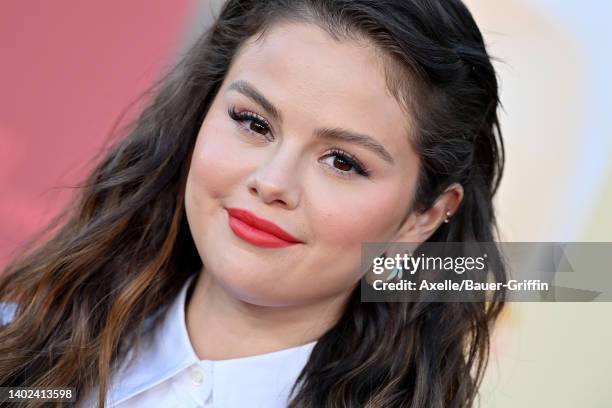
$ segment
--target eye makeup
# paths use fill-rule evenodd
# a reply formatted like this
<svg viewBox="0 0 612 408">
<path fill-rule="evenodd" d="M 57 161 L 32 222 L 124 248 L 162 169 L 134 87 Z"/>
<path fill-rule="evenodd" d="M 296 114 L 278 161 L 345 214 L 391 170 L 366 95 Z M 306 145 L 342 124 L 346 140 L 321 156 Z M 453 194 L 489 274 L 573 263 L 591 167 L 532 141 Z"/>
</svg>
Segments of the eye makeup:
<svg viewBox="0 0 612 408">
<path fill-rule="evenodd" d="M 353 155 L 341 149 L 333 148 L 330 152 L 325 154 L 321 160 L 323 160 L 331 157 L 335 157 L 331 164 L 326 163 L 326 165 L 341 177 L 348 178 L 358 175 L 368 178 L 370 176 L 370 172 L 362 162 Z M 274 140 L 271 131 L 272 126 L 265 118 L 258 114 L 250 111 L 245 111 L 237 112 L 236 107 L 232 105 L 228 110 L 229 117 L 242 126 L 242 130 L 250 134 L 254 133 L 270 141 Z M 347 170 L 343 170 L 335 166 L 351 167 Z M 251 122 L 250 126 L 246 126 L 245 122 Z"/>
</svg>

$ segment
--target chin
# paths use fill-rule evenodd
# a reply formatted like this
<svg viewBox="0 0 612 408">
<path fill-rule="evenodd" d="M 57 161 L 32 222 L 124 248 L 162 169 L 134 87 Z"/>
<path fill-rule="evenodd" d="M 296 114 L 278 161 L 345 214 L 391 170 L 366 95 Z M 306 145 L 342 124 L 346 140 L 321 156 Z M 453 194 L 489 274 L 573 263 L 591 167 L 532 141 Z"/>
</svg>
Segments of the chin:
<svg viewBox="0 0 612 408">
<path fill-rule="evenodd" d="M 233 282 L 223 286 L 226 292 L 236 299 L 249 304 L 266 307 L 274 307 L 287 306 L 295 302 L 295 299 L 291 300 L 287 294 L 278 293 L 278 287 L 274 288 L 263 286 L 260 284 L 252 285 L 252 282 L 243 282 L 237 283 Z"/>
</svg>

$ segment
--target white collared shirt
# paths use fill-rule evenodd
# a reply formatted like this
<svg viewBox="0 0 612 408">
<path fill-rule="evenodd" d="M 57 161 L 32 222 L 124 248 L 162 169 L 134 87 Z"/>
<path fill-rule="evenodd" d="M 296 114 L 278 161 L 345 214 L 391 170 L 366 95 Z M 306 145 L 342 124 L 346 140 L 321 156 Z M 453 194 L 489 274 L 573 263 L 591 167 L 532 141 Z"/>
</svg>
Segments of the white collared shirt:
<svg viewBox="0 0 612 408">
<path fill-rule="evenodd" d="M 285 408 L 293 385 L 308 359 L 316 341 L 288 349 L 253 356 L 222 360 L 200 360 L 193 349 L 186 327 L 185 314 L 186 293 L 194 279 L 194 274 L 186 281 L 179 294 L 167 310 L 159 326 L 146 337 L 138 354 L 128 353 L 124 361 L 112 375 L 106 401 L 108 407 L 118 408 L 149 407 L 262 408 Z M 97 407 L 97 386 L 78 404 L 77 408 Z M 0 320 L 7 324 L 11 319 L 11 305 L 4 304 L 4 309 L 0 306 Z"/>
</svg>

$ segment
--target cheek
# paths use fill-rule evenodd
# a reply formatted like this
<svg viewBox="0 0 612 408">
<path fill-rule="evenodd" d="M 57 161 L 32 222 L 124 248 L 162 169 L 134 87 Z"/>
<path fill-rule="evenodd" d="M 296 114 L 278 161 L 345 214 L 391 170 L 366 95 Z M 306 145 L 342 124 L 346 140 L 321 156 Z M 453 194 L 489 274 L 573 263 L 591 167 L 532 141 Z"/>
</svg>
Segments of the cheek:
<svg viewBox="0 0 612 408">
<path fill-rule="evenodd" d="M 348 282 L 355 283 L 364 274 L 361 270 L 362 244 L 366 242 L 386 242 L 391 239 L 409 204 L 410 192 L 402 190 L 394 183 L 380 183 L 358 192 L 338 191 L 312 196 L 308 207 L 310 212 L 308 216 L 317 250 L 315 251 L 317 255 L 309 264 L 309 270 L 316 271 L 314 282 L 326 282 L 327 287 L 344 288 Z"/>
<path fill-rule="evenodd" d="M 244 172 L 240 165 L 247 162 L 240 157 L 240 150 L 233 139 L 235 130 L 219 119 L 212 118 L 204 122 L 197 137 L 188 177 L 188 188 L 191 193 L 199 196 L 203 195 L 212 198 L 221 198 L 228 195 L 233 186 L 240 180 Z"/>
<path fill-rule="evenodd" d="M 390 238 L 397 227 L 409 204 L 410 192 L 401 190 L 394 182 L 379 183 L 375 186 L 351 194 L 340 192 L 319 195 L 313 205 L 318 215 L 310 218 L 317 220 L 314 227 L 318 241 L 325 242 L 327 246 L 333 247 L 339 250 L 347 250 L 361 247 L 362 242 L 373 241 L 382 241 Z"/>
</svg>

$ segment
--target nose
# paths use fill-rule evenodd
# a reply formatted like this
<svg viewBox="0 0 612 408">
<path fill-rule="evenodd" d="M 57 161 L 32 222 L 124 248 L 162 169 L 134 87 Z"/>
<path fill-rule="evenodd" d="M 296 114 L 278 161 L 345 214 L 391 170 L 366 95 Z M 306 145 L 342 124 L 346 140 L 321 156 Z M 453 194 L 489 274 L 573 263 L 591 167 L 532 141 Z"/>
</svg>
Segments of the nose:
<svg viewBox="0 0 612 408">
<path fill-rule="evenodd" d="M 296 154 L 288 150 L 279 149 L 267 160 L 257 168 L 248 179 L 247 184 L 250 193 L 259 196 L 261 200 L 267 204 L 277 204 L 289 209 L 294 208 L 298 205 L 300 199 L 299 172 L 296 165 L 298 158 Z"/>
</svg>

